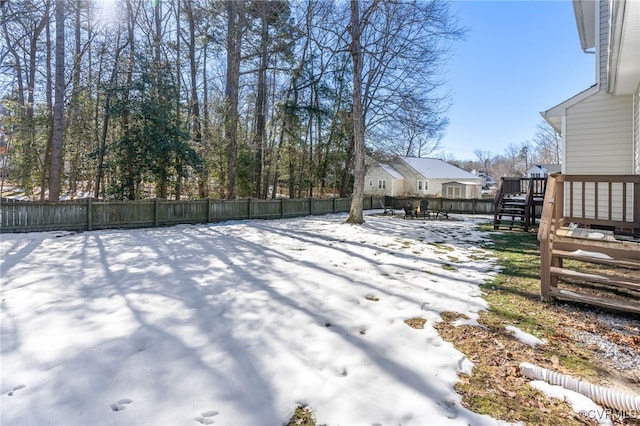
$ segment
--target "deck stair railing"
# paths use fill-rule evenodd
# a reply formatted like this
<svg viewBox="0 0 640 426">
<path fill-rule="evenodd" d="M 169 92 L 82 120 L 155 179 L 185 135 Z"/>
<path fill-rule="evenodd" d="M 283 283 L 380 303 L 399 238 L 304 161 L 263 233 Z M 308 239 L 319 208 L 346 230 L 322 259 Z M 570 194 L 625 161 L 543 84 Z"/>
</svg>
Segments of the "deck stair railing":
<svg viewBox="0 0 640 426">
<path fill-rule="evenodd" d="M 537 216 L 536 211 L 536 206 L 541 206 L 546 186 L 546 178 L 524 178 L 502 177 L 499 184 L 495 200 L 494 213 L 494 229 L 498 230 L 502 228 L 506 228 L 510 230 L 517 229 L 521 229 L 527 232 Z"/>
<path fill-rule="evenodd" d="M 610 309 L 640 314 L 640 175 L 558 175 L 549 176 L 538 234 L 541 258 L 541 298 L 546 301 L 561 300 L 585 303 Z"/>
</svg>

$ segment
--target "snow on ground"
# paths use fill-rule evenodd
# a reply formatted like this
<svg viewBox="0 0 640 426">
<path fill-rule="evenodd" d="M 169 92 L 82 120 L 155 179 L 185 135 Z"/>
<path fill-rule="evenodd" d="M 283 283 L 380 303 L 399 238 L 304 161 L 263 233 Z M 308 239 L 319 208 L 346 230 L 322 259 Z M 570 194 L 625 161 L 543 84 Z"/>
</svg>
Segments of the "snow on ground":
<svg viewBox="0 0 640 426">
<path fill-rule="evenodd" d="M 517 340 L 527 345 L 535 348 L 536 346 L 545 344 L 545 341 L 531 334 L 525 332 L 514 326 L 509 325 L 504 328 L 513 334 Z"/>
<path fill-rule="evenodd" d="M 576 392 L 566 389 L 561 386 L 552 385 L 543 381 L 535 381 L 529 382 L 529 385 L 543 393 L 548 397 L 558 399 L 562 401 L 566 401 L 573 409 L 577 413 L 584 417 L 594 420 L 599 424 L 604 425 L 614 425 L 609 415 L 609 411 L 605 409 L 586 396 Z"/>
<path fill-rule="evenodd" d="M 234 222 L 165 228 L 74 233 L 58 232 L 2 235 L 0 243 L 1 293 L 1 425 L 280 425 L 287 422 L 297 404 L 309 404 L 319 424 L 341 425 L 404 424 L 497 424 L 495 420 L 463 409 L 453 387 L 459 370 L 468 371 L 470 362 L 433 328 L 443 311 L 457 311 L 474 319 L 486 305 L 478 285 L 496 274 L 495 258 L 481 247 L 486 243 L 484 235 L 473 227 L 488 217 L 459 216 L 457 221 L 405 220 L 395 216 L 368 216 L 363 226 L 344 225 L 344 214 L 283 220 Z M 403 320 L 415 317 L 426 318 L 425 329 L 411 329 Z"/>
</svg>

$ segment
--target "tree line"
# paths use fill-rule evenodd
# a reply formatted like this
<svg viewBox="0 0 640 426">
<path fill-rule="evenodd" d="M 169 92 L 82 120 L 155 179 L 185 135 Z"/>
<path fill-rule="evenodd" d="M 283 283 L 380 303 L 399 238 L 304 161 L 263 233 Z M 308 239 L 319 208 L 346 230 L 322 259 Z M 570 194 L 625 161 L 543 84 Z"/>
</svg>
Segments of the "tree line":
<svg viewBox="0 0 640 426">
<path fill-rule="evenodd" d="M 502 154 L 493 153 L 489 150 L 478 149 L 474 150 L 475 159 L 462 161 L 454 158 L 445 158 L 448 162 L 466 170 L 475 170 L 482 171 L 497 179 L 504 176 L 509 177 L 524 177 L 529 169 L 536 165 L 557 165 L 561 163 L 562 157 L 562 139 L 554 129 L 545 121 L 541 121 L 538 125 L 535 133 L 531 139 L 518 143 L 512 143 L 507 146 Z"/>
<path fill-rule="evenodd" d="M 325 0 L 224 1 L 202 0 L 23 0 L 1 2 L 0 140 L 11 179 L 28 193 L 52 200 L 82 192 L 101 199 L 179 198 L 295 197 L 357 194 L 364 172 L 364 152 L 423 156 L 435 150 L 446 124 L 447 98 L 441 94 L 443 69 L 451 43 L 465 35 L 445 0 L 402 1 L 356 0 L 348 2 Z"/>
</svg>

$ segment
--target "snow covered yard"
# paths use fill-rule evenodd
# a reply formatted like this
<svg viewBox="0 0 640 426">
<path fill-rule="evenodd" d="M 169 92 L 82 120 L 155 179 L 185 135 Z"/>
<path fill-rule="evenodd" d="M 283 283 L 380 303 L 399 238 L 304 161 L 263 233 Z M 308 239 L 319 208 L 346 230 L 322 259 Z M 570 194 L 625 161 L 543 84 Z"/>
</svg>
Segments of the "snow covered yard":
<svg viewBox="0 0 640 426">
<path fill-rule="evenodd" d="M 482 248 L 488 241 L 474 226 L 488 217 L 458 216 L 459 221 L 407 220 L 390 216 L 367 216 L 364 226 L 344 225 L 344 214 L 284 220 L 250 221 L 151 229 L 63 233 L 4 234 L 0 237 L 1 299 L 1 425 L 283 425 L 299 404 L 311 406 L 318 424 L 366 425 L 497 424 L 496 420 L 470 412 L 460 405 L 460 397 L 453 389 L 459 371 L 470 371 L 471 363 L 433 328 L 443 311 L 457 311 L 475 319 L 486 305 L 477 286 L 494 275 L 497 267 L 493 256 Z M 425 318 L 424 330 L 409 327 L 404 320 Z"/>
</svg>

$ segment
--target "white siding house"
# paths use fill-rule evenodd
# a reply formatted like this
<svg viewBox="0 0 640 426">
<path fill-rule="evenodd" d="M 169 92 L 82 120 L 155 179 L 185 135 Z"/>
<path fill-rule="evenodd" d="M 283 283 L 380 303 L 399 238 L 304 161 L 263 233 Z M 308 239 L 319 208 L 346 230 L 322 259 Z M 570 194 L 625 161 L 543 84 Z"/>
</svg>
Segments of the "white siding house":
<svg viewBox="0 0 640 426">
<path fill-rule="evenodd" d="M 453 193 L 461 195 L 455 198 L 479 198 L 483 182 L 482 178 L 447 163 L 443 160 L 432 158 L 397 157 L 387 163 L 377 163 L 368 169 L 365 176 L 365 194 L 370 195 L 404 196 L 419 197 L 433 196 L 454 198 Z"/>
<path fill-rule="evenodd" d="M 554 107 L 541 113 L 543 117 L 562 136 L 563 150 L 562 172 L 566 174 L 611 175 L 640 173 L 640 116 L 639 110 L 640 86 L 640 0 L 573 0 L 574 9 L 582 50 L 595 53 L 595 85 Z"/>
<path fill-rule="evenodd" d="M 536 165 L 527 170 L 526 175 L 529 178 L 546 178 L 549 174 L 561 172 L 562 167 L 558 164 L 543 164 L 541 165 Z"/>
<path fill-rule="evenodd" d="M 367 170 L 365 178 L 365 188 L 364 193 L 369 195 L 384 196 L 398 196 L 398 191 L 404 188 L 404 177 L 399 173 L 389 164 L 376 163 Z"/>
</svg>

